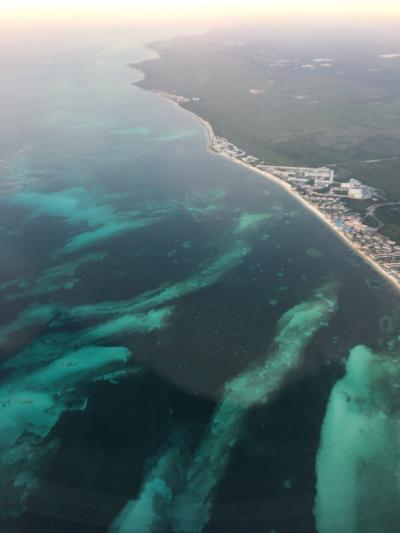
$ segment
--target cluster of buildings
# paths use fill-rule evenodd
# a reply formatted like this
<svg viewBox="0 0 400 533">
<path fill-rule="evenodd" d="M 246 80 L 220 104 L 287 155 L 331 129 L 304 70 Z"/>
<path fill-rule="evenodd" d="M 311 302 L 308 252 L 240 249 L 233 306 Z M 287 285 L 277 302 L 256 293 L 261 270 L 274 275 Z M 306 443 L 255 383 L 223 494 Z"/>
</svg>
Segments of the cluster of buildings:
<svg viewBox="0 0 400 533">
<path fill-rule="evenodd" d="M 324 215 L 359 251 L 363 253 L 376 263 L 400 284 L 400 246 L 391 240 L 379 233 L 376 228 L 373 228 L 363 223 L 360 216 L 352 211 L 338 198 L 316 196 L 309 194 L 304 194 L 303 198 L 320 210 Z"/>
<path fill-rule="evenodd" d="M 286 181 L 296 187 L 315 194 L 336 197 L 347 197 L 352 199 L 361 200 L 371 198 L 374 194 L 374 189 L 364 185 L 359 180 L 351 179 L 347 182 L 339 182 L 335 181 L 334 170 L 327 168 L 287 167 L 277 166 L 261 165 L 263 170 L 267 171 Z"/>
<path fill-rule="evenodd" d="M 255 157 L 248 154 L 224 138 L 215 136 L 210 127 L 209 132 L 210 147 L 213 151 L 231 159 L 238 160 L 257 169 L 284 181 L 308 203 L 316 207 L 330 223 L 334 225 L 343 236 L 351 242 L 353 246 L 380 267 L 400 285 L 400 246 L 386 237 L 379 233 L 377 229 L 363 223 L 360 215 L 354 212 L 344 203 L 343 199 L 363 200 L 373 198 L 376 192 L 373 188 L 366 186 L 357 180 L 351 179 L 347 182 L 336 181 L 334 170 L 326 167 L 315 168 L 286 166 L 271 166 Z M 187 98 L 158 90 L 159 95 L 181 104 L 189 102 Z M 199 99 L 193 97 L 193 102 Z"/>
<path fill-rule="evenodd" d="M 199 102 L 201 98 L 195 97 L 189 98 L 165 91 L 159 90 L 152 91 L 156 94 L 177 104 L 182 104 L 190 102 Z"/>
<path fill-rule="evenodd" d="M 400 283 L 400 246 L 381 234 L 376 229 L 363 223 L 360 215 L 352 211 L 342 200 L 346 198 L 357 200 L 364 200 L 374 197 L 375 189 L 364 185 L 359 180 L 351 179 L 347 182 L 335 181 L 335 175 L 334 170 L 325 167 L 317 168 L 281 166 L 271 166 L 248 154 L 223 138 L 217 137 L 212 140 L 212 150 L 234 159 L 238 159 L 260 170 L 270 174 L 284 181 L 309 203 L 316 207 L 337 229 L 344 236 L 351 242 L 353 246 L 370 259 L 376 263 L 398 283 Z"/>
<path fill-rule="evenodd" d="M 242 150 L 226 139 L 221 137 L 215 137 L 211 140 L 212 144 L 211 148 L 218 153 L 222 153 L 226 156 L 236 159 L 242 159 L 246 162 L 254 162 L 252 163 L 258 162 L 258 159 L 251 156 L 247 156 L 245 151 Z M 250 157 L 251 161 L 248 161 Z"/>
<path fill-rule="evenodd" d="M 190 99 L 183 96 L 178 95 L 165 91 L 159 90 L 155 90 L 157 91 L 152 91 L 156 94 L 159 95 L 159 96 L 174 102 L 177 104 L 182 104 L 190 102 Z"/>
<path fill-rule="evenodd" d="M 255 157 L 248 154 L 224 138 L 216 137 L 213 141 L 212 147 L 214 151 L 239 160 L 252 165 L 263 171 L 268 172 L 285 181 L 299 192 L 332 197 L 336 198 L 345 197 L 357 200 L 364 200 L 373 197 L 375 189 L 362 184 L 359 180 L 351 179 L 347 182 L 341 182 L 335 181 L 335 174 L 333 169 L 322 167 L 318 168 L 283 166 L 273 166 L 269 165 Z"/>
<path fill-rule="evenodd" d="M 373 188 L 363 185 L 360 181 L 354 179 L 350 179 L 348 183 L 340 183 L 340 191 L 346 191 L 349 198 L 356 199 L 367 199 L 373 197 L 374 193 L 375 192 Z"/>
</svg>

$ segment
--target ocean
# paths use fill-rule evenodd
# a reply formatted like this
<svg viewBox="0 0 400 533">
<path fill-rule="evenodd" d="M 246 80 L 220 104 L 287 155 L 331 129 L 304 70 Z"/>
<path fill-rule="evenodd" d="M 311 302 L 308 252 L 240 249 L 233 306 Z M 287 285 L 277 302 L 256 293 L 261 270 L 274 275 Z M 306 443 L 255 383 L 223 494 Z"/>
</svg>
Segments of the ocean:
<svg viewBox="0 0 400 533">
<path fill-rule="evenodd" d="M 68 33 L 68 37 L 44 36 L 30 44 L 4 47 L 0 119 L 0 310 L 1 387 L 0 392 L 0 502 L 1 532 L 202 532 L 206 533 L 336 531 L 341 509 L 347 508 L 355 532 L 360 508 L 368 519 L 369 508 L 386 532 L 398 520 L 399 508 L 386 512 L 396 488 L 387 468 L 377 466 L 378 446 L 359 447 L 371 433 L 391 451 L 399 406 L 394 398 L 399 310 L 398 292 L 358 257 L 331 230 L 277 185 L 208 151 L 205 130 L 195 119 L 169 102 L 134 86 L 141 71 L 128 65 L 152 56 L 144 45 L 158 35 L 115 28 L 105 36 Z M 379 481 L 387 497 L 377 501 L 356 491 L 361 479 L 366 487 Z M 345 480 L 335 477 L 335 446 L 346 458 L 336 471 L 351 472 Z M 371 367 L 383 359 L 378 380 Z M 359 431 L 347 439 L 342 435 L 356 426 Z M 347 391 L 335 393 L 344 382 Z M 339 401 L 338 416 L 331 413 Z M 339 510 L 328 506 L 333 499 Z"/>
</svg>

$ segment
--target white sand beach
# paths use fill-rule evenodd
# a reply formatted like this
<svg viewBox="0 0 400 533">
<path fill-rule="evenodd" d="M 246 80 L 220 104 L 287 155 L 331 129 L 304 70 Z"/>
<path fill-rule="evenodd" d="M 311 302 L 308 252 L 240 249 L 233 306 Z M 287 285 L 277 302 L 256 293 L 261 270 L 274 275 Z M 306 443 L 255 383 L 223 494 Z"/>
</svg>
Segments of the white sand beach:
<svg viewBox="0 0 400 533">
<path fill-rule="evenodd" d="M 398 290 L 400 290 L 400 285 L 397 280 L 381 267 L 381 265 L 370 256 L 365 253 L 365 251 L 358 247 L 322 212 L 291 188 L 289 184 L 269 172 L 260 169 L 240 159 L 233 157 L 223 151 L 215 150 L 215 146 L 217 142 L 217 138 L 210 123 L 192 112 L 184 108 L 176 101 L 170 98 L 167 93 L 154 91 L 154 93 L 167 100 L 176 106 L 181 110 L 189 114 L 204 127 L 207 138 L 209 152 L 225 158 L 250 170 L 269 180 L 274 182 L 292 196 L 330 228 L 338 237 L 367 263 L 371 266 Z"/>
</svg>

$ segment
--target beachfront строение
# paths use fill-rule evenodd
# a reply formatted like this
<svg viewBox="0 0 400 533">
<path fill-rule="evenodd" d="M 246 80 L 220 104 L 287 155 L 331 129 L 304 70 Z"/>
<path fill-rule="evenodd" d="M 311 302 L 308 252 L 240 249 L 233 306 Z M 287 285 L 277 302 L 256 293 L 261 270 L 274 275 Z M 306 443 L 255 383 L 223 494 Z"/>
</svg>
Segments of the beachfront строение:
<svg viewBox="0 0 400 533">
<path fill-rule="evenodd" d="M 360 200 L 370 198 L 373 194 L 373 189 L 363 185 L 358 180 L 351 180 L 346 183 L 334 182 L 334 171 L 325 167 L 317 168 L 272 166 L 247 153 L 224 138 L 216 136 L 210 123 L 180 105 L 189 101 L 185 97 L 158 90 L 151 91 L 172 102 L 195 117 L 205 127 L 207 134 L 209 151 L 245 166 L 282 186 L 321 219 L 343 239 L 348 245 L 395 286 L 400 289 L 400 246 L 380 233 L 377 229 L 363 223 L 360 216 L 354 212 L 340 200 L 345 197 Z"/>
</svg>

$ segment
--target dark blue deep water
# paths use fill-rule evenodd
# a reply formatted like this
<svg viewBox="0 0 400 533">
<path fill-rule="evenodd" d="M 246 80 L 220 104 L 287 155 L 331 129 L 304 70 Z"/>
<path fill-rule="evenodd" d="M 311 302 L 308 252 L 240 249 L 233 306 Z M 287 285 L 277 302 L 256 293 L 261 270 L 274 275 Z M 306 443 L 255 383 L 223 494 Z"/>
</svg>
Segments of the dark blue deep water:
<svg viewBox="0 0 400 533">
<path fill-rule="evenodd" d="M 141 75 L 126 65 L 149 56 L 141 44 L 157 37 L 116 31 L 103 40 L 90 36 L 39 41 L 31 48 L 5 47 L 0 117 L 0 354 L 0 502 L 1 532 L 177 532 L 205 531 L 209 533 L 315 531 L 316 465 L 322 426 L 332 388 L 343 376 L 349 352 L 363 344 L 376 353 L 389 352 L 397 335 L 399 300 L 395 290 L 350 250 L 332 232 L 280 188 L 249 171 L 207 152 L 205 131 L 192 117 L 165 101 L 132 85 Z M 325 487 L 330 475 L 323 463 L 320 483 Z M 337 443 L 350 455 L 348 441 Z M 364 460 L 353 455 L 350 463 Z"/>
</svg>

